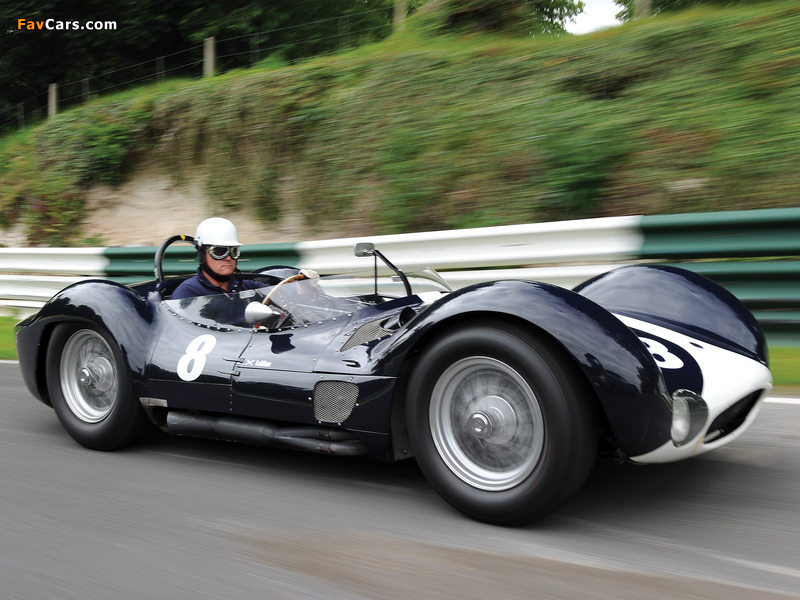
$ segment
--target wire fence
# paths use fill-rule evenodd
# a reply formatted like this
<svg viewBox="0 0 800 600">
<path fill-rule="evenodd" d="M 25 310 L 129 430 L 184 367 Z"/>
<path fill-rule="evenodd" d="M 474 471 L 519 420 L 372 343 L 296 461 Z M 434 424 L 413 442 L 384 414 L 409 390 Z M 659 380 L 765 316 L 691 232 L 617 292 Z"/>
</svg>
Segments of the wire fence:
<svg viewBox="0 0 800 600">
<path fill-rule="evenodd" d="M 268 57 L 279 54 L 284 62 L 297 63 L 309 57 L 346 50 L 364 43 L 381 39 L 391 32 L 392 22 L 390 17 L 377 25 L 368 23 L 352 28 L 352 20 L 369 16 L 380 17 L 375 11 L 361 11 L 349 14 L 215 40 L 213 71 L 217 73 L 255 66 Z M 204 43 L 182 50 L 74 81 L 57 84 L 56 112 L 84 104 L 103 95 L 126 90 L 144 84 L 163 82 L 167 79 L 200 79 L 204 72 Z M 47 90 L 0 112 L 0 128 L 13 128 L 14 113 L 16 113 L 16 128 L 20 129 L 40 121 L 48 116 L 49 94 Z M 335 31 L 331 32 L 331 23 L 335 21 Z"/>
</svg>

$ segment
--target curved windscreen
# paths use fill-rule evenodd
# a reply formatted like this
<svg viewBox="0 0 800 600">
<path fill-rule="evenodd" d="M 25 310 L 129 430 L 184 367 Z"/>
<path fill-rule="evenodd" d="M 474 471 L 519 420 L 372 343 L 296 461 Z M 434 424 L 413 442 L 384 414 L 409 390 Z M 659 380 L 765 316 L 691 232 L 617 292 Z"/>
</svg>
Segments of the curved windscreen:
<svg viewBox="0 0 800 600">
<path fill-rule="evenodd" d="M 177 315 L 189 321 L 208 326 L 237 327 L 248 327 L 245 318 L 245 308 L 252 302 L 264 303 L 268 298 L 267 304 L 283 314 L 277 326 L 299 325 L 341 317 L 348 317 L 362 309 L 406 294 L 404 285 L 398 277 L 378 274 L 377 284 L 375 278 L 362 275 L 341 275 L 291 281 L 281 285 L 267 285 L 263 287 L 230 294 L 220 294 L 165 301 L 168 308 Z M 448 293 L 450 288 L 433 269 L 426 269 L 418 273 L 407 275 L 415 295 L 430 292 Z"/>
</svg>

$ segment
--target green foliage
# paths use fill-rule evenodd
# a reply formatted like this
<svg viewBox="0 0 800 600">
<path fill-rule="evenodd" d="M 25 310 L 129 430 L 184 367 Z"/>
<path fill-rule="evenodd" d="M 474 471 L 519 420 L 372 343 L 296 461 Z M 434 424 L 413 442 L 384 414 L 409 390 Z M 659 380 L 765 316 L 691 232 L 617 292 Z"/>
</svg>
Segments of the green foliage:
<svg viewBox="0 0 800 600">
<path fill-rule="evenodd" d="M 52 246 L 70 246 L 76 234 L 80 231 L 79 225 L 83 215 L 83 199 L 79 190 L 62 179 L 57 177 L 50 177 L 37 182 L 30 190 L 26 203 L 23 219 L 29 239 L 37 243 L 46 243 Z"/>
<path fill-rule="evenodd" d="M 584 3 L 578 0 L 432 0 L 420 11 L 424 22 L 430 30 L 441 32 L 499 32 L 526 36 L 561 35 L 566 33 L 565 24 L 583 11 Z"/>
<path fill-rule="evenodd" d="M 524 32 L 525 16 L 525 2 L 521 0 L 445 0 L 442 4 L 447 16 L 445 22 L 446 27 L 462 28 L 491 31 L 515 31 Z"/>
<path fill-rule="evenodd" d="M 145 99 L 137 98 L 124 102 L 112 102 L 101 105 L 92 105 L 60 115 L 22 135 L 16 134 L 10 138 L 19 140 L 18 145 L 7 143 L 0 147 L 0 221 L 6 226 L 21 218 L 30 242 L 57 246 L 74 244 L 80 237 L 80 223 L 83 217 L 85 188 L 95 182 L 117 185 L 124 177 L 130 152 L 134 145 L 145 141 L 152 108 Z"/>
<path fill-rule="evenodd" d="M 564 112 L 554 116 L 546 127 L 542 145 L 546 153 L 548 167 L 543 178 L 548 194 L 549 203 L 548 210 L 555 218 L 585 218 L 598 215 L 602 210 L 602 200 L 608 195 L 614 170 L 621 165 L 628 153 L 630 145 L 625 135 L 624 116 L 617 115 L 613 102 L 590 103 L 577 101 Z"/>
<path fill-rule="evenodd" d="M 767 2 L 771 0 L 650 0 L 651 15 L 656 15 L 683 10 L 703 5 L 714 6 L 718 8 L 737 5 L 738 4 L 756 4 L 760 2 Z M 642 0 L 614 0 L 615 3 L 623 9 L 615 16 L 623 22 L 631 21 L 635 16 L 636 12 L 636 4 Z"/>
<path fill-rule="evenodd" d="M 586 36 L 542 39 L 475 32 L 424 37 L 433 2 L 410 18 L 405 32 L 376 45 L 280 68 L 273 63 L 204 80 L 154 86 L 94 102 L 0 142 L 0 217 L 5 225 L 23 218 L 35 243 L 77 243 L 84 191 L 92 182 L 119 182 L 132 159 L 147 158 L 180 181 L 202 177 L 213 203 L 223 209 L 249 207 L 257 218 L 280 224 L 285 217 L 301 218 L 310 235 L 351 227 L 354 222 L 370 233 L 393 233 L 601 216 L 796 206 L 800 177 L 796 132 L 800 130 L 800 9 L 793 3 L 703 11 L 701 20 L 691 11 Z"/>
<path fill-rule="evenodd" d="M 155 80 L 156 60 L 162 56 L 168 76 L 198 77 L 201 73 L 202 43 L 205 38 L 215 36 L 218 42 L 217 72 L 249 66 L 259 60 L 259 54 L 252 52 L 254 43 L 265 52 L 279 50 L 286 59 L 293 61 L 381 40 L 391 33 L 393 0 L 184 0 L 122 0 L 111 3 L 98 0 L 50 0 L 44 4 L 30 0 L 4 0 L 0 5 L 0 132 L 17 126 L 17 103 L 24 103 L 26 122 L 30 122 L 35 111 L 46 113 L 48 84 L 60 84 L 61 109 L 83 102 L 83 80 L 88 80 L 90 93 L 148 79 Z M 49 19 L 82 23 L 89 21 L 116 22 L 116 29 L 89 32 L 80 30 L 48 30 L 44 24 Z M 34 30 L 19 29 L 19 19 L 34 23 Z M 410 11 L 417 7 L 420 0 L 409 2 Z"/>
<path fill-rule="evenodd" d="M 531 32 L 533 36 L 544 35 L 563 35 L 567 33 L 566 26 L 567 21 L 574 21 L 575 17 L 583 12 L 585 5 L 581 0 L 528 0 L 528 6 Z"/>
<path fill-rule="evenodd" d="M 774 383 L 775 386 L 790 386 L 794 388 L 800 387 L 800 348 L 775 348 L 769 347 L 770 369 L 773 373 Z"/>
<path fill-rule="evenodd" d="M 14 317 L 0 316 L 0 360 L 16 360 L 17 358 L 14 328 L 14 324 L 20 320 Z"/>
</svg>

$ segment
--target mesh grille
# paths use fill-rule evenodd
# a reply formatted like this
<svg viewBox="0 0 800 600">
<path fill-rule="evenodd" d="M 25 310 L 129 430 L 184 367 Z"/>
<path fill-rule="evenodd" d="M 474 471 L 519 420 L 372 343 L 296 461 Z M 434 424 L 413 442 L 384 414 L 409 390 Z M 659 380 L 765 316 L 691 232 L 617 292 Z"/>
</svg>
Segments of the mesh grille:
<svg viewBox="0 0 800 600">
<path fill-rule="evenodd" d="M 762 394 L 763 390 L 758 390 L 746 396 L 717 416 L 708 429 L 706 436 L 709 442 L 715 441 L 733 432 L 742 425 Z"/>
<path fill-rule="evenodd" d="M 358 395 L 358 388 L 355 384 L 339 381 L 321 381 L 316 384 L 314 391 L 314 410 L 316 419 L 320 421 L 341 423 L 346 420 L 354 408 Z"/>
<path fill-rule="evenodd" d="M 342 352 L 359 345 L 390 335 L 392 332 L 382 328 L 379 321 L 374 321 L 364 325 L 357 329 L 346 343 L 342 347 L 340 351 Z"/>
</svg>

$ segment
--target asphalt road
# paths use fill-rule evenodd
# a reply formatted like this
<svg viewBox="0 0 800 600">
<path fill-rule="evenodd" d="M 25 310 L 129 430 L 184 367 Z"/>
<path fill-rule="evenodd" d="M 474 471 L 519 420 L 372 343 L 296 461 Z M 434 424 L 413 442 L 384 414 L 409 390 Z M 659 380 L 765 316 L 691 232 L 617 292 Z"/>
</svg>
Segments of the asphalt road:
<svg viewBox="0 0 800 600">
<path fill-rule="evenodd" d="M 677 598 L 738 599 L 800 597 L 800 405 L 768 403 L 753 428 L 739 440 L 711 454 L 680 463 L 641 467 L 600 460 L 583 490 L 560 511 L 526 528 L 501 528 L 473 522 L 449 508 L 428 485 L 412 460 L 390 465 L 370 460 L 339 458 L 167 436 L 155 431 L 135 448 L 113 453 L 88 452 L 68 438 L 51 410 L 29 396 L 15 363 L 0 366 L 0 599 L 149 599 L 410 599 L 415 598 L 673 599 Z"/>
</svg>

